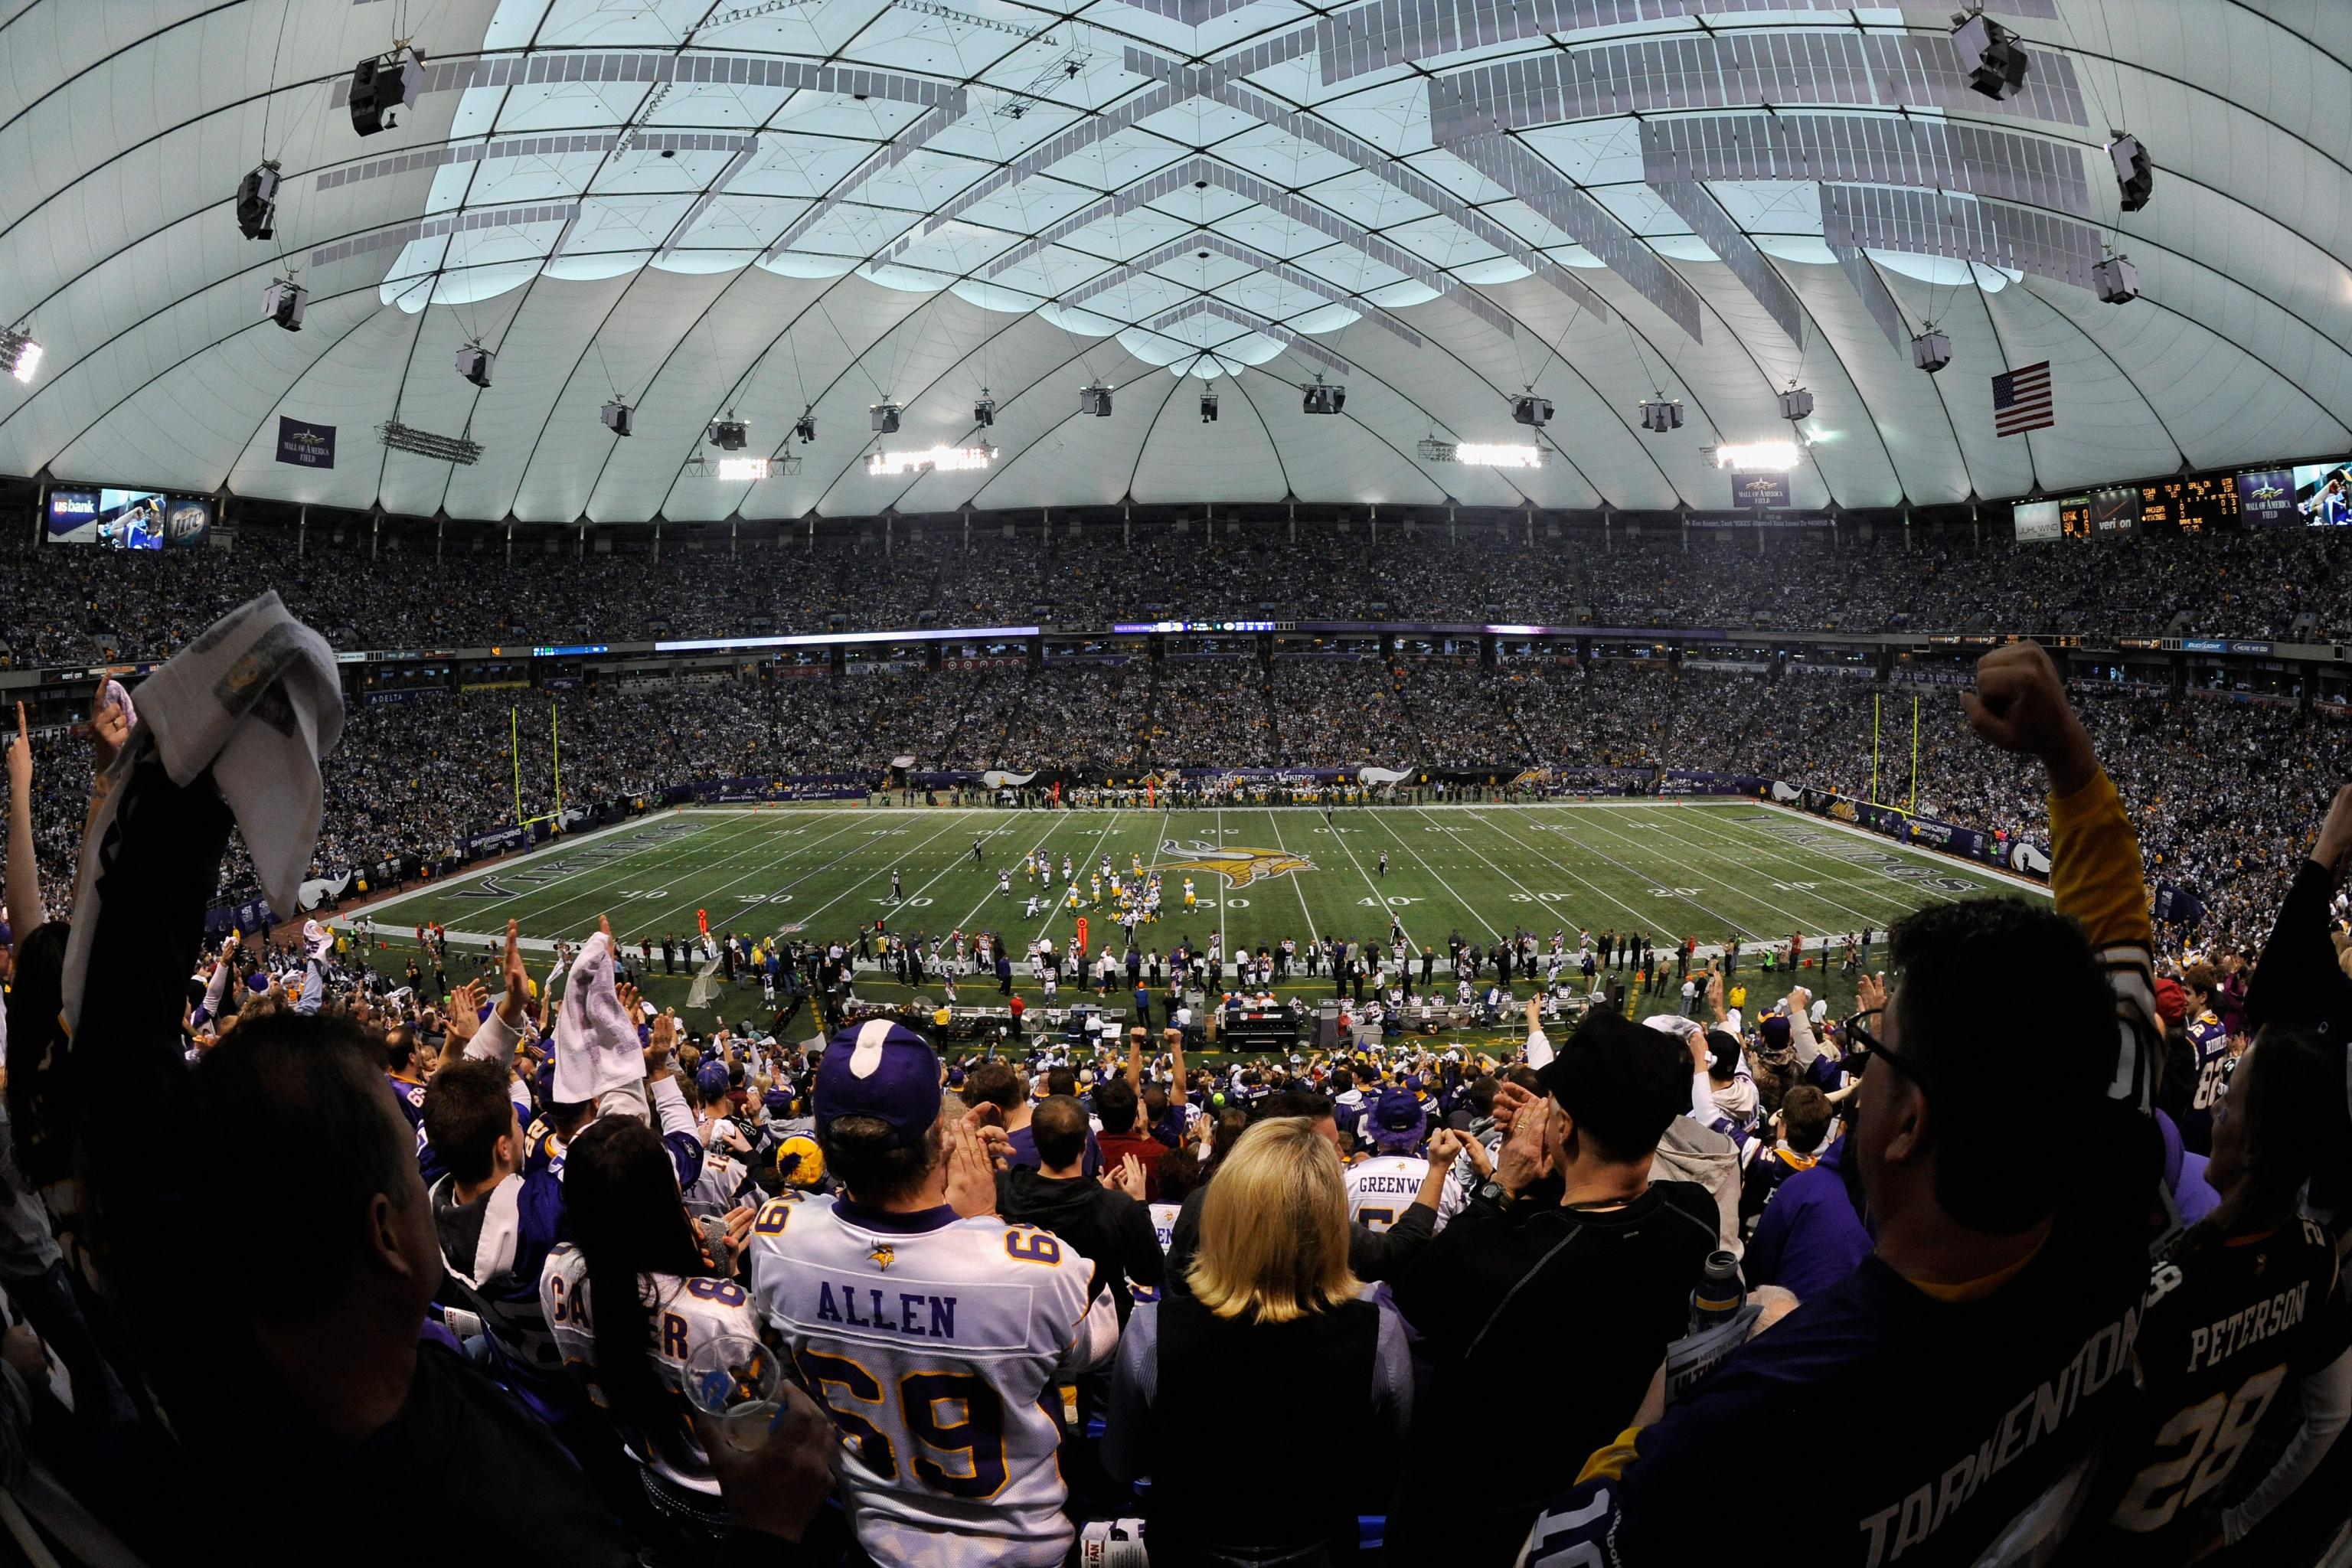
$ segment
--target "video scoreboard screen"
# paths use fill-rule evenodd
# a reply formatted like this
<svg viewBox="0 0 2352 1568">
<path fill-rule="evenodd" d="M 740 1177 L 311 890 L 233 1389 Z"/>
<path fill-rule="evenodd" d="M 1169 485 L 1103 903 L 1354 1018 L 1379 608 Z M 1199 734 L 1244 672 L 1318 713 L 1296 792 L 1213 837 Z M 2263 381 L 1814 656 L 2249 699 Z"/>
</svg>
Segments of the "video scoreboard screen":
<svg viewBox="0 0 2352 1568">
<path fill-rule="evenodd" d="M 2330 463 L 2295 467 L 2289 473 L 2292 515 L 2289 520 L 2311 526 L 2352 526 L 2352 458 Z"/>
<path fill-rule="evenodd" d="M 62 488 L 48 492 L 45 536 L 49 543 L 94 545 L 110 549 L 153 551 L 202 544 L 208 539 L 215 518 L 215 504 L 211 498 L 127 489 Z"/>
</svg>

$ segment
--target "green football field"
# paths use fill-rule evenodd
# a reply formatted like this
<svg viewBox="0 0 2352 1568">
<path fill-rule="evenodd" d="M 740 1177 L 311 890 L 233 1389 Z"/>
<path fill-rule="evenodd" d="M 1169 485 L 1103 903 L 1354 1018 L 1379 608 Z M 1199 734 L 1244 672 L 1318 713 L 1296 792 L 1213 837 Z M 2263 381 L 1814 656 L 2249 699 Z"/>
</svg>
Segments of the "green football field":
<svg viewBox="0 0 2352 1568">
<path fill-rule="evenodd" d="M 756 1014 L 756 992 L 692 989 L 687 963 L 675 979 L 658 977 L 661 937 L 691 938 L 703 910 L 713 932 L 846 939 L 878 916 L 904 935 L 997 931 L 1019 954 L 1041 933 L 1066 947 L 1075 930 L 1058 872 L 1065 854 L 1076 871 L 1092 949 L 1117 931 L 1109 892 L 1096 908 L 1087 886 L 1106 855 L 1125 880 L 1137 858 L 1163 876 L 1162 920 L 1138 929 L 1139 945 L 1160 952 L 1223 931 L 1225 949 L 1336 935 L 1387 946 L 1391 916 L 1414 946 L 1444 950 L 1451 933 L 1484 944 L 1518 930 L 1553 932 L 1640 931 L 1662 944 L 1690 934 L 1706 949 L 1738 938 L 1743 977 L 1757 973 L 1753 945 L 1874 929 L 1927 901 L 2024 887 L 1990 871 L 1758 803 L 1709 801 L 1349 809 L 1254 808 L 1181 812 L 729 807 L 672 811 L 588 835 L 372 905 L 384 970 L 404 964 L 415 925 L 436 921 L 451 934 L 453 982 L 511 918 L 542 963 L 556 937 L 583 940 L 604 912 L 629 949 L 650 937 L 656 952 L 653 1000 L 692 1009 Z M 1053 857 L 1056 893 L 1047 911 L 1026 920 L 1023 856 L 1034 847 Z M 1835 1007 L 1852 995 L 1852 981 L 1832 968 L 1802 976 Z M 887 1000 L 904 993 L 875 974 L 857 990 Z M 998 868 L 1012 869 L 1012 893 L 998 896 Z M 1181 889 L 1189 875 L 1198 900 L 1188 911 Z M 1328 991 L 1302 979 L 1287 989 Z"/>
</svg>

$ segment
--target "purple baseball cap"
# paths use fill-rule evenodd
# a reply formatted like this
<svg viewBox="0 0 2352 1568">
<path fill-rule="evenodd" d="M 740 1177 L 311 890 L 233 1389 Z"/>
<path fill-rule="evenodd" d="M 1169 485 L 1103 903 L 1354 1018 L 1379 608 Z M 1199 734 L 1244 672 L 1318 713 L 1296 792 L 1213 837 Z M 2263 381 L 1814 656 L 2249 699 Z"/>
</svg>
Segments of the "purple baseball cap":
<svg viewBox="0 0 2352 1568">
<path fill-rule="evenodd" d="M 1392 1089 L 1381 1095 L 1376 1106 L 1373 1118 L 1375 1125 L 1381 1131 L 1393 1133 L 1418 1132 L 1424 1123 L 1424 1110 L 1412 1093 L 1401 1089 Z"/>
<path fill-rule="evenodd" d="M 872 1018 L 835 1034 L 818 1068 L 814 1087 L 815 1118 L 820 1137 L 834 1119 L 845 1116 L 874 1117 L 891 1129 L 890 1147 L 910 1147 L 928 1135 L 941 1110 L 940 1062 L 930 1045 L 917 1032 L 886 1018 Z"/>
</svg>

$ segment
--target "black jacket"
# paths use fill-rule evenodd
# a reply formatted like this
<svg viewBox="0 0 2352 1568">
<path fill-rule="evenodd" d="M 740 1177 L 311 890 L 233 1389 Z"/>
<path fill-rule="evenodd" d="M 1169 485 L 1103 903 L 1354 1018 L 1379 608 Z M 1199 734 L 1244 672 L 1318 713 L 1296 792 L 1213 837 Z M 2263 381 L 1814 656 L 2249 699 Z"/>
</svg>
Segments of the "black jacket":
<svg viewBox="0 0 2352 1568">
<path fill-rule="evenodd" d="M 2270 1023 L 2309 1028 L 2333 1042 L 2352 1037 L 2352 983 L 2340 969 L 2330 936 L 2330 900 L 2336 882 L 2331 869 L 2305 858 L 2299 864 L 2248 986 L 2244 1005 L 2249 1034 Z"/>
<path fill-rule="evenodd" d="M 1160 1285 L 1164 1263 L 1148 1206 L 1121 1192 L 1103 1187 L 1093 1178 L 1052 1179 L 1033 1166 L 1015 1166 L 997 1177 L 999 1213 L 1007 1221 L 1041 1227 L 1066 1242 L 1093 1264 L 1092 1289 L 1109 1288 L 1122 1324 L 1133 1307 L 1128 1280 L 1153 1289 Z"/>
</svg>

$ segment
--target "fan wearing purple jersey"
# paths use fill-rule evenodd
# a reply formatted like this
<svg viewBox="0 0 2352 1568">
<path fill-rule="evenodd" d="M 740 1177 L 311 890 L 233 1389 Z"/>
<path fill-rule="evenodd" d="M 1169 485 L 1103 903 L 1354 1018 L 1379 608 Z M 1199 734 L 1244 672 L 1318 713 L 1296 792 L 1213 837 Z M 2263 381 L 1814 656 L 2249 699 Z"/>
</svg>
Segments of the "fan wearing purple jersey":
<svg viewBox="0 0 2352 1568">
<path fill-rule="evenodd" d="M 2336 1157 L 2352 1142 L 2346 1105 L 2343 1055 L 2305 1032 L 2272 1027 L 2247 1051 L 2214 1110 L 2211 1176 L 2222 1201 L 2152 1270 L 2135 1352 L 2143 1394 L 2128 1424 L 2108 1445 L 2083 1529 L 2068 1543 L 2068 1562 L 2087 1565 L 2172 1563 L 2200 1556 L 2217 1536 L 2231 1545 L 2245 1540 L 2325 1459 L 2352 1414 L 2352 1320 L 2339 1291 L 2336 1237 L 2301 1212 L 2299 1201 L 2319 1157 Z M 2269 1409 L 2282 1403 L 2300 1410 L 2300 1423 L 2263 1475 L 2249 1488 L 2237 1474 Z"/>
</svg>

